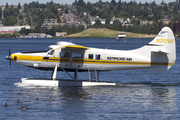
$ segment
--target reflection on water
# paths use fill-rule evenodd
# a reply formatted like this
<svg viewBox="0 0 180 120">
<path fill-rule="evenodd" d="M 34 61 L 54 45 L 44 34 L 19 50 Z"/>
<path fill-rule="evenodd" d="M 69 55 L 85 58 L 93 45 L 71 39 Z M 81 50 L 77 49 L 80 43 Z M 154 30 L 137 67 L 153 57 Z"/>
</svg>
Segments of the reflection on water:
<svg viewBox="0 0 180 120">
<path fill-rule="evenodd" d="M 20 90 L 15 89 L 11 93 L 14 102 L 18 99 L 22 99 L 23 103 L 31 108 L 31 110 L 26 112 L 31 113 L 36 112 L 38 117 L 39 114 L 42 114 L 47 117 L 50 113 L 53 116 L 59 116 L 56 118 L 69 119 L 79 119 L 83 118 L 88 119 L 89 117 L 93 119 L 97 119 L 100 117 L 103 119 L 110 119 L 112 118 L 117 119 L 121 118 L 128 119 L 138 118 L 136 119 L 144 119 L 148 118 L 150 119 L 154 118 L 159 119 L 167 119 L 173 117 L 174 113 L 178 113 L 179 109 L 176 105 L 177 102 L 175 98 L 176 94 L 176 90 L 172 87 L 156 86 L 149 86 L 141 84 L 140 83 L 139 88 L 137 84 L 134 86 L 116 86 L 112 87 L 108 86 L 100 87 L 24 87 Z M 51 102 L 48 101 L 50 96 L 55 100 Z M 37 97 L 41 100 L 38 103 L 35 101 Z M 80 95 L 85 99 L 82 101 L 80 101 Z M 67 96 L 71 96 L 72 98 L 70 101 Z"/>
</svg>

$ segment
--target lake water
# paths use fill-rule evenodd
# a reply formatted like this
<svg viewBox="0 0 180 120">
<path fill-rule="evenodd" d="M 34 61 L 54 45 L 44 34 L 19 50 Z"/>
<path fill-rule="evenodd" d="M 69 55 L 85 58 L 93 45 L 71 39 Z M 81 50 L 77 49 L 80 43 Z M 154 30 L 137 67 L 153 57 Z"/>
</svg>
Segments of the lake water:
<svg viewBox="0 0 180 120">
<path fill-rule="evenodd" d="M 180 52 L 180 41 L 176 40 L 177 57 L 175 65 L 169 70 L 163 73 L 158 74 L 154 74 L 147 70 L 137 70 L 100 72 L 99 80 L 108 81 L 112 81 L 118 83 L 118 86 L 91 87 L 30 87 L 21 83 L 20 79 L 24 77 L 31 78 L 50 78 L 52 72 L 48 71 L 42 71 L 11 63 L 11 72 L 9 66 L 9 61 L 3 58 L 9 54 L 8 50 L 10 46 L 11 53 L 22 51 L 30 51 L 43 50 L 49 46 L 59 41 L 66 41 L 89 47 L 128 50 L 138 48 L 150 42 L 153 39 L 128 39 L 124 42 L 118 42 L 114 39 L 41 39 L 4 39 L 0 38 L 0 59 L 1 63 L 0 76 L 0 119 L 41 119 L 45 120 L 54 119 L 63 119 L 67 120 L 72 119 L 82 120 L 107 119 L 156 119 L 160 120 L 169 119 L 176 120 L 180 118 Z M 84 72 L 79 74 L 79 79 L 88 79 L 88 73 Z M 57 78 L 68 78 L 69 76 L 62 72 L 58 72 Z M 21 111 L 21 105 L 28 107 L 27 111 Z M 50 95 L 55 101 L 49 101 Z M 17 103 L 17 99 L 21 99 L 22 103 Z M 4 107 L 6 101 L 9 105 L 9 107 Z M 81 95 L 85 100 L 78 100 Z M 67 99 L 69 95 L 73 98 L 71 100 Z M 37 96 L 40 101 L 36 102 Z"/>
</svg>

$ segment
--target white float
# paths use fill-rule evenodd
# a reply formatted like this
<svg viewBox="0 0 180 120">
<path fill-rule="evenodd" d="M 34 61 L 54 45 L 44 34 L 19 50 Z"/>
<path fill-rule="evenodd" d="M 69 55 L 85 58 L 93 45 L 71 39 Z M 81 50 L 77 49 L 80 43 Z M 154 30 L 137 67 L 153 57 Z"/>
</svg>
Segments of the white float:
<svg viewBox="0 0 180 120">
<path fill-rule="evenodd" d="M 89 81 L 85 81 L 77 80 L 79 81 L 69 80 L 57 80 L 41 79 L 27 78 L 23 78 L 22 77 L 21 82 L 24 83 L 34 86 L 50 86 L 52 87 L 57 86 L 55 87 L 62 86 L 79 86 L 77 87 L 86 86 L 112 86 L 116 85 L 116 83 L 108 82 L 99 82 L 101 81 L 95 82 Z"/>
</svg>

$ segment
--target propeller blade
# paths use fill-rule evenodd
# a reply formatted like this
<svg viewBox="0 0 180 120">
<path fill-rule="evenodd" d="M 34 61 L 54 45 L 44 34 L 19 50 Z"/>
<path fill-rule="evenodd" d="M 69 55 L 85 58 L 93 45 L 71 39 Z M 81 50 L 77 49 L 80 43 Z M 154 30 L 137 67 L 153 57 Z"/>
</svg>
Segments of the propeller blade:
<svg viewBox="0 0 180 120">
<path fill-rule="evenodd" d="M 10 72 L 11 70 L 11 57 L 10 46 L 9 48 L 9 60 Z"/>
<path fill-rule="evenodd" d="M 11 60 L 9 60 L 10 72 L 11 70 Z"/>
<path fill-rule="evenodd" d="M 9 57 L 11 55 L 10 48 L 9 46 Z"/>
</svg>

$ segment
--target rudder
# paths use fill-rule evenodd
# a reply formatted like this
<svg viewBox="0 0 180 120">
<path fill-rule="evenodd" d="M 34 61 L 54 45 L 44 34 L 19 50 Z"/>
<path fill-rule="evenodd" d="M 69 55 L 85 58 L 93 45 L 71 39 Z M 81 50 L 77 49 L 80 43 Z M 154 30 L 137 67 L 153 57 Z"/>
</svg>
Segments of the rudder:
<svg viewBox="0 0 180 120">
<path fill-rule="evenodd" d="M 151 50 L 151 66 L 150 71 L 154 73 L 158 73 L 163 72 L 167 70 L 173 66 L 175 62 L 176 58 L 176 47 L 174 35 L 172 31 L 169 27 L 164 27 L 159 33 L 148 45 L 153 46 Z"/>
</svg>

